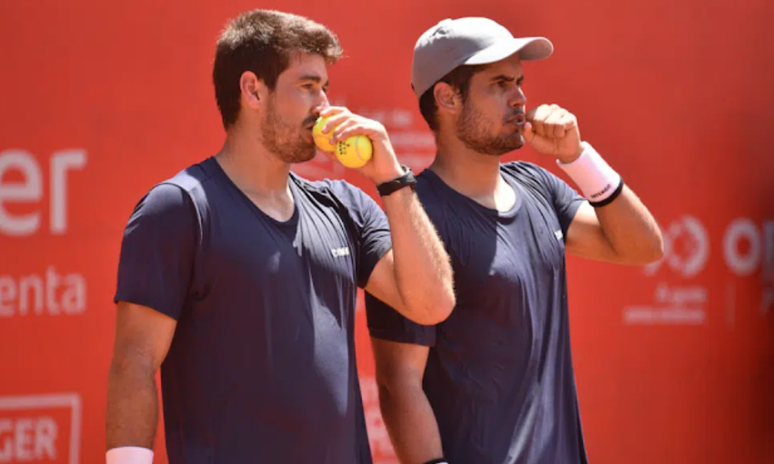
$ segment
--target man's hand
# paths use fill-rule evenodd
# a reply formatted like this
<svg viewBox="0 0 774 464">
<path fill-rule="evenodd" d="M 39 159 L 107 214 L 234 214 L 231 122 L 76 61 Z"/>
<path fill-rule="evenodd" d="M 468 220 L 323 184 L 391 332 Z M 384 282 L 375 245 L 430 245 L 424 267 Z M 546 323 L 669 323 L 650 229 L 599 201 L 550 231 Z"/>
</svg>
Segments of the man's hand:
<svg viewBox="0 0 774 464">
<path fill-rule="evenodd" d="M 576 117 L 571 113 L 557 105 L 542 105 L 526 113 L 526 122 L 521 128 L 522 135 L 527 143 L 540 153 L 552 156 L 564 163 L 568 163 L 577 159 L 581 154 L 583 149 Z"/>
<path fill-rule="evenodd" d="M 641 265 L 656 261 L 663 256 L 663 240 L 655 220 L 639 199 L 626 185 L 613 202 L 603 207 L 596 208 L 585 201 L 577 211 L 566 233 L 566 252 L 585 258 L 624 264 Z M 585 152 L 575 115 L 556 105 L 542 105 L 525 114 L 526 123 L 520 127 L 521 136 L 539 153 L 552 156 L 565 165 L 575 162 Z M 594 198 L 595 193 L 607 192 L 612 193 L 619 184 L 620 178 L 592 148 L 585 159 L 586 163 L 576 164 L 570 169 L 563 167 L 587 198 Z"/>
<path fill-rule="evenodd" d="M 447 318 L 455 305 L 452 270 L 449 258 L 438 234 L 412 189 L 404 188 L 382 198 L 382 205 L 388 220 L 393 248 L 381 258 L 372 271 L 365 290 L 390 305 L 408 319 L 421 324 L 436 324 Z M 329 118 L 322 130 L 323 134 L 332 132 L 332 142 L 336 143 L 355 135 L 364 135 L 372 141 L 373 153 L 371 160 L 357 171 L 369 178 L 377 185 L 398 178 L 404 174 L 395 154 L 385 129 L 381 123 L 353 114 L 345 108 L 329 107 L 321 112 L 320 116 Z M 335 154 L 327 154 L 333 159 Z"/>
<path fill-rule="evenodd" d="M 371 140 L 373 147 L 372 159 L 362 167 L 357 170 L 360 174 L 370 179 L 377 185 L 397 178 L 404 174 L 390 141 L 386 130 L 381 123 L 352 113 L 344 107 L 328 107 L 320 113 L 321 117 L 331 117 L 322 129 L 323 134 L 335 127 L 332 134 L 332 143 L 343 141 L 352 136 L 359 135 L 367 136 Z M 338 162 L 333 153 L 325 153 L 333 162 Z"/>
</svg>

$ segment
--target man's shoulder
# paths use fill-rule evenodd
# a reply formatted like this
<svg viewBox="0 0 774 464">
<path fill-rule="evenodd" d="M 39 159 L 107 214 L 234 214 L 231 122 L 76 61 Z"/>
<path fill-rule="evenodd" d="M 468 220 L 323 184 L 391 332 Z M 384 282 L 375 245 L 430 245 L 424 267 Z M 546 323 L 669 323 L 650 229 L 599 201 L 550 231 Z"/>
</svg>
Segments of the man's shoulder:
<svg viewBox="0 0 774 464">
<path fill-rule="evenodd" d="M 331 179 L 309 180 L 291 172 L 291 180 L 297 188 L 304 192 L 302 204 L 308 204 L 317 209 L 329 209 L 343 217 L 362 218 L 374 213 L 383 214 L 375 200 L 359 187 L 343 179 Z"/>
<path fill-rule="evenodd" d="M 431 170 L 428 168 L 423 170 L 417 175 L 416 194 L 422 206 L 428 217 L 442 235 L 445 237 L 449 222 L 453 222 L 459 219 L 460 215 L 464 213 L 464 209 L 460 209 L 460 201 L 464 201 L 462 195 L 454 191 L 447 185 Z"/>
<path fill-rule="evenodd" d="M 549 171 L 543 167 L 535 163 L 521 160 L 517 160 L 501 164 L 501 171 L 506 174 L 519 180 L 532 180 L 540 182 L 544 182 L 545 178 Z"/>
<path fill-rule="evenodd" d="M 366 195 L 364 191 L 355 185 L 343 179 L 332 179 L 328 178 L 313 180 L 308 179 L 291 172 L 291 180 L 301 189 L 311 194 L 315 197 L 321 195 L 325 197 L 334 198 L 345 201 L 360 197 Z"/>
<path fill-rule="evenodd" d="M 416 188 L 417 195 L 424 205 L 426 204 L 432 207 L 439 207 L 444 201 L 448 199 L 448 194 L 451 193 L 449 187 L 445 188 L 443 182 L 430 168 L 426 168 L 419 173 L 416 177 L 417 181 Z"/>
<path fill-rule="evenodd" d="M 155 187 L 166 185 L 173 185 L 178 187 L 190 195 L 205 184 L 213 179 L 215 173 L 214 169 L 217 167 L 212 164 L 217 162 L 213 157 L 208 159 L 189 165 L 172 176 L 160 181 Z"/>
<path fill-rule="evenodd" d="M 197 211 L 201 210 L 202 202 L 207 203 L 207 195 L 202 193 L 203 187 L 213 175 L 212 168 L 208 163 L 216 162 L 212 158 L 188 166 L 169 177 L 157 182 L 148 189 L 136 204 L 135 209 L 135 214 L 141 214 L 157 218 L 166 222 L 178 220 L 189 217 L 199 215 Z"/>
<path fill-rule="evenodd" d="M 524 161 L 515 161 L 501 164 L 501 171 L 504 176 L 519 184 L 523 188 L 535 194 L 540 197 L 551 198 L 551 193 L 555 188 L 559 178 L 547 169 L 535 163 Z"/>
<path fill-rule="evenodd" d="M 333 179 L 329 178 L 315 179 L 314 180 L 305 178 L 298 174 L 291 171 L 290 175 L 292 180 L 303 189 L 314 191 L 349 191 L 355 189 L 359 190 L 355 185 L 343 179 Z"/>
</svg>

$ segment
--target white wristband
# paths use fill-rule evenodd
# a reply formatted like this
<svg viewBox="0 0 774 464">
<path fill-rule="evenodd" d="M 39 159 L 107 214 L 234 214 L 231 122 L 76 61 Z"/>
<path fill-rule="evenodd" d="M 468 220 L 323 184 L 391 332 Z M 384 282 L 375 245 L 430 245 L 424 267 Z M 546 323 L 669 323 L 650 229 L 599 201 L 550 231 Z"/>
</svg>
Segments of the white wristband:
<svg viewBox="0 0 774 464">
<path fill-rule="evenodd" d="M 107 451 L 106 456 L 106 464 L 152 464 L 154 454 L 152 450 L 146 448 L 130 446 L 124 447 L 114 448 Z"/>
<path fill-rule="evenodd" d="M 586 199 L 593 204 L 599 204 L 604 202 L 614 195 L 620 194 L 621 180 L 620 175 L 612 169 L 590 144 L 582 141 L 583 151 L 579 158 L 569 163 L 563 163 L 557 159 L 558 166 L 567 173 L 578 186 Z"/>
</svg>

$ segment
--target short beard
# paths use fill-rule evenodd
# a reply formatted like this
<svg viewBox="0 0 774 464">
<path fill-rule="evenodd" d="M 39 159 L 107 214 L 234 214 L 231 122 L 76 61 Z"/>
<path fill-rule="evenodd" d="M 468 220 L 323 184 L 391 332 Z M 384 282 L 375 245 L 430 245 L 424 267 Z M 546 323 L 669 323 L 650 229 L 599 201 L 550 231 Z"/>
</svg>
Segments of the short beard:
<svg viewBox="0 0 774 464">
<path fill-rule="evenodd" d="M 282 119 L 277 113 L 273 102 L 269 102 L 264 120 L 260 130 L 264 146 L 272 153 L 285 162 L 291 164 L 300 163 L 312 160 L 316 155 L 316 149 L 313 140 L 306 140 L 305 135 L 305 126 L 309 124 L 309 118 L 302 123 L 300 127 L 296 127 L 286 123 Z"/>
<path fill-rule="evenodd" d="M 518 133 L 513 135 L 505 134 L 491 135 L 491 129 L 493 126 L 482 113 L 477 110 L 472 104 L 467 103 L 463 105 L 462 113 L 457 121 L 457 136 L 465 145 L 469 149 L 482 154 L 497 156 L 501 156 L 507 153 L 520 148 L 524 145 L 524 138 Z"/>
</svg>

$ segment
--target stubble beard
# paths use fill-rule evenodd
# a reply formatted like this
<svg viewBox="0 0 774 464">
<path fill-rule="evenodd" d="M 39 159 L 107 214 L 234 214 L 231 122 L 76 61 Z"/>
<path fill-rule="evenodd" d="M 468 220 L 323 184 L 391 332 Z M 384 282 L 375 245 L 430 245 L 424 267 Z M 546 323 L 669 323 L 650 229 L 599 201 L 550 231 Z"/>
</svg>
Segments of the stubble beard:
<svg viewBox="0 0 774 464">
<path fill-rule="evenodd" d="M 277 112 L 274 104 L 270 103 L 267 107 L 267 112 L 261 127 L 261 134 L 264 146 L 272 153 L 286 163 L 293 164 L 309 161 L 316 156 L 316 150 L 314 142 L 310 137 L 306 137 L 308 130 L 304 128 L 308 123 L 307 119 L 299 126 L 287 124 Z"/>
<path fill-rule="evenodd" d="M 457 137 L 464 143 L 466 147 L 478 153 L 495 156 L 501 156 L 507 153 L 521 148 L 524 144 L 524 138 L 519 134 L 501 134 L 491 135 L 491 128 L 495 125 L 471 104 L 469 103 L 463 106 L 462 112 L 457 121 Z"/>
</svg>

